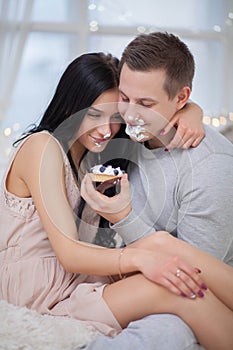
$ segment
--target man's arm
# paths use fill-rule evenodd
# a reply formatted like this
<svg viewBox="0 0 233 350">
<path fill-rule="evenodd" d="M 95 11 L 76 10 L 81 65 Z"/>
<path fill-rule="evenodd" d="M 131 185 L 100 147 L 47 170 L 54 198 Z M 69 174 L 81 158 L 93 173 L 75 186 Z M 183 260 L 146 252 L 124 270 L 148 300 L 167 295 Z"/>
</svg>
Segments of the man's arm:
<svg viewBox="0 0 233 350">
<path fill-rule="evenodd" d="M 139 215 L 132 210 L 128 216 L 124 219 L 114 225 L 110 225 L 110 227 L 114 229 L 120 236 L 125 244 L 127 245 L 136 241 L 145 236 L 154 232 L 155 231 L 152 224 L 151 225 L 149 221 L 146 222 L 145 218 L 144 218 L 140 215 Z"/>
<path fill-rule="evenodd" d="M 211 154 L 204 160 L 193 167 L 192 174 L 186 174 L 183 179 L 181 184 L 182 190 L 178 193 L 179 211 L 178 216 L 177 237 L 203 250 L 228 263 L 233 260 L 233 237 L 232 233 L 233 221 L 233 157 L 229 155 L 221 154 Z"/>
</svg>

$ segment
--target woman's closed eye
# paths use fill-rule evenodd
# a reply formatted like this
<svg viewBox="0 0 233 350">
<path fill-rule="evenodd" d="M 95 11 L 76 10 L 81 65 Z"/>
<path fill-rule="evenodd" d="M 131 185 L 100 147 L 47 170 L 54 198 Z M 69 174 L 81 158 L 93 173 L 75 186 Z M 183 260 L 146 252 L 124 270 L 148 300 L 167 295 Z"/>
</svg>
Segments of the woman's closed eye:
<svg viewBox="0 0 233 350">
<path fill-rule="evenodd" d="M 87 116 L 91 118 L 100 118 L 102 115 L 101 110 L 97 109 L 93 107 L 90 107 L 87 112 Z"/>
<path fill-rule="evenodd" d="M 102 115 L 99 113 L 92 112 L 88 112 L 87 115 L 88 117 L 95 118 L 100 118 Z"/>
</svg>

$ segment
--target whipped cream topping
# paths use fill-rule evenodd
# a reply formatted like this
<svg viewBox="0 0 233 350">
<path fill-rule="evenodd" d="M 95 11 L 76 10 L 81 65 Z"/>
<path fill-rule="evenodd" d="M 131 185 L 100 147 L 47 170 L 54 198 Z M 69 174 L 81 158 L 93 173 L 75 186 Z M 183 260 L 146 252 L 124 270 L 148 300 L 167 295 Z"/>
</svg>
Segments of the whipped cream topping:
<svg viewBox="0 0 233 350">
<path fill-rule="evenodd" d="M 133 138 L 137 141 L 141 141 L 146 139 L 149 137 L 143 133 L 147 132 L 146 131 L 146 130 L 143 126 L 145 125 L 145 121 L 141 118 L 139 116 L 135 116 L 129 115 L 127 118 L 128 120 L 133 122 L 133 124 L 127 123 L 126 124 L 126 128 L 125 130 L 126 134 Z"/>
<path fill-rule="evenodd" d="M 144 128 L 140 125 L 131 125 L 127 123 L 125 131 L 127 135 L 128 135 L 132 138 L 136 139 L 136 141 L 140 141 L 144 140 L 148 138 L 148 136 L 142 133 L 146 132 L 146 129 Z"/>
<path fill-rule="evenodd" d="M 99 164 L 101 165 L 96 165 L 90 169 L 90 172 L 94 174 L 110 175 L 113 176 L 122 176 L 125 172 L 125 171 L 120 169 L 120 167 L 114 168 L 110 165 L 106 166 Z"/>
</svg>

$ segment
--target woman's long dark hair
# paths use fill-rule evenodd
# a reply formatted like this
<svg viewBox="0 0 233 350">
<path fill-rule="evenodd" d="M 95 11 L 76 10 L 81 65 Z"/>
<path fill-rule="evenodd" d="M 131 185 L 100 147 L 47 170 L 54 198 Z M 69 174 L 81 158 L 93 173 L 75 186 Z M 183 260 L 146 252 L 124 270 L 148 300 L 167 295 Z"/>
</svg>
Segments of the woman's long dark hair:
<svg viewBox="0 0 233 350">
<path fill-rule="evenodd" d="M 67 154 L 72 168 L 78 180 L 78 172 L 75 166 L 69 150 L 69 143 L 74 137 L 78 130 L 87 110 L 100 95 L 106 91 L 118 87 L 119 79 L 118 72 L 119 60 L 110 54 L 100 53 L 90 53 L 84 54 L 72 61 L 65 70 L 59 82 L 54 95 L 45 112 L 38 126 L 31 128 L 18 139 L 14 144 L 15 145 L 23 139 L 34 133 L 46 130 L 55 136 L 59 140 Z M 103 164 L 110 164 L 114 167 L 120 166 L 124 171 L 129 163 L 124 156 L 125 149 L 122 147 L 122 153 L 118 153 L 117 157 L 112 156 L 112 150 L 110 145 L 102 154 Z M 128 138 L 125 133 L 125 127 L 122 123 L 120 129 L 114 138 Z M 85 205 L 85 201 L 81 200 L 77 217 L 81 218 L 82 212 Z M 108 224 L 105 219 L 101 218 L 100 222 L 100 226 L 107 228 Z M 114 190 L 110 189 L 106 194 L 111 196 L 114 195 Z"/>
<path fill-rule="evenodd" d="M 101 94 L 107 90 L 112 89 L 117 87 L 119 82 L 118 71 L 119 60 L 110 54 L 100 53 L 89 53 L 81 55 L 70 63 L 64 72 L 57 86 L 55 93 L 44 114 L 38 126 L 35 126 L 26 132 L 17 142 L 31 134 L 44 130 L 55 133 L 55 137 L 60 137 L 64 139 L 59 141 L 67 141 L 60 135 L 56 135 L 56 130 L 67 120 L 72 116 L 76 116 L 76 118 L 75 129 L 73 123 L 65 123 L 66 127 L 71 124 L 67 138 L 72 139 L 73 135 L 79 127 L 84 117 L 86 111 Z"/>
</svg>

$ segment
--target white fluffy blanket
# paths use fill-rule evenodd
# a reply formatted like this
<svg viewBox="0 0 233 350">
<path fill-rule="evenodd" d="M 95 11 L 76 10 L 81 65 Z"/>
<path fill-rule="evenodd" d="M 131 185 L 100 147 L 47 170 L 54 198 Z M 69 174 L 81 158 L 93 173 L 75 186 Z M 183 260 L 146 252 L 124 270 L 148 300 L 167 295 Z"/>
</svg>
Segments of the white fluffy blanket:
<svg viewBox="0 0 233 350">
<path fill-rule="evenodd" d="M 66 317 L 57 317 L 45 315 L 41 315 L 35 311 L 27 309 L 26 307 L 16 307 L 2 300 L 0 302 L 0 350 L 76 350 L 81 349 L 100 334 L 96 329 L 88 325 L 84 322 Z"/>
</svg>

